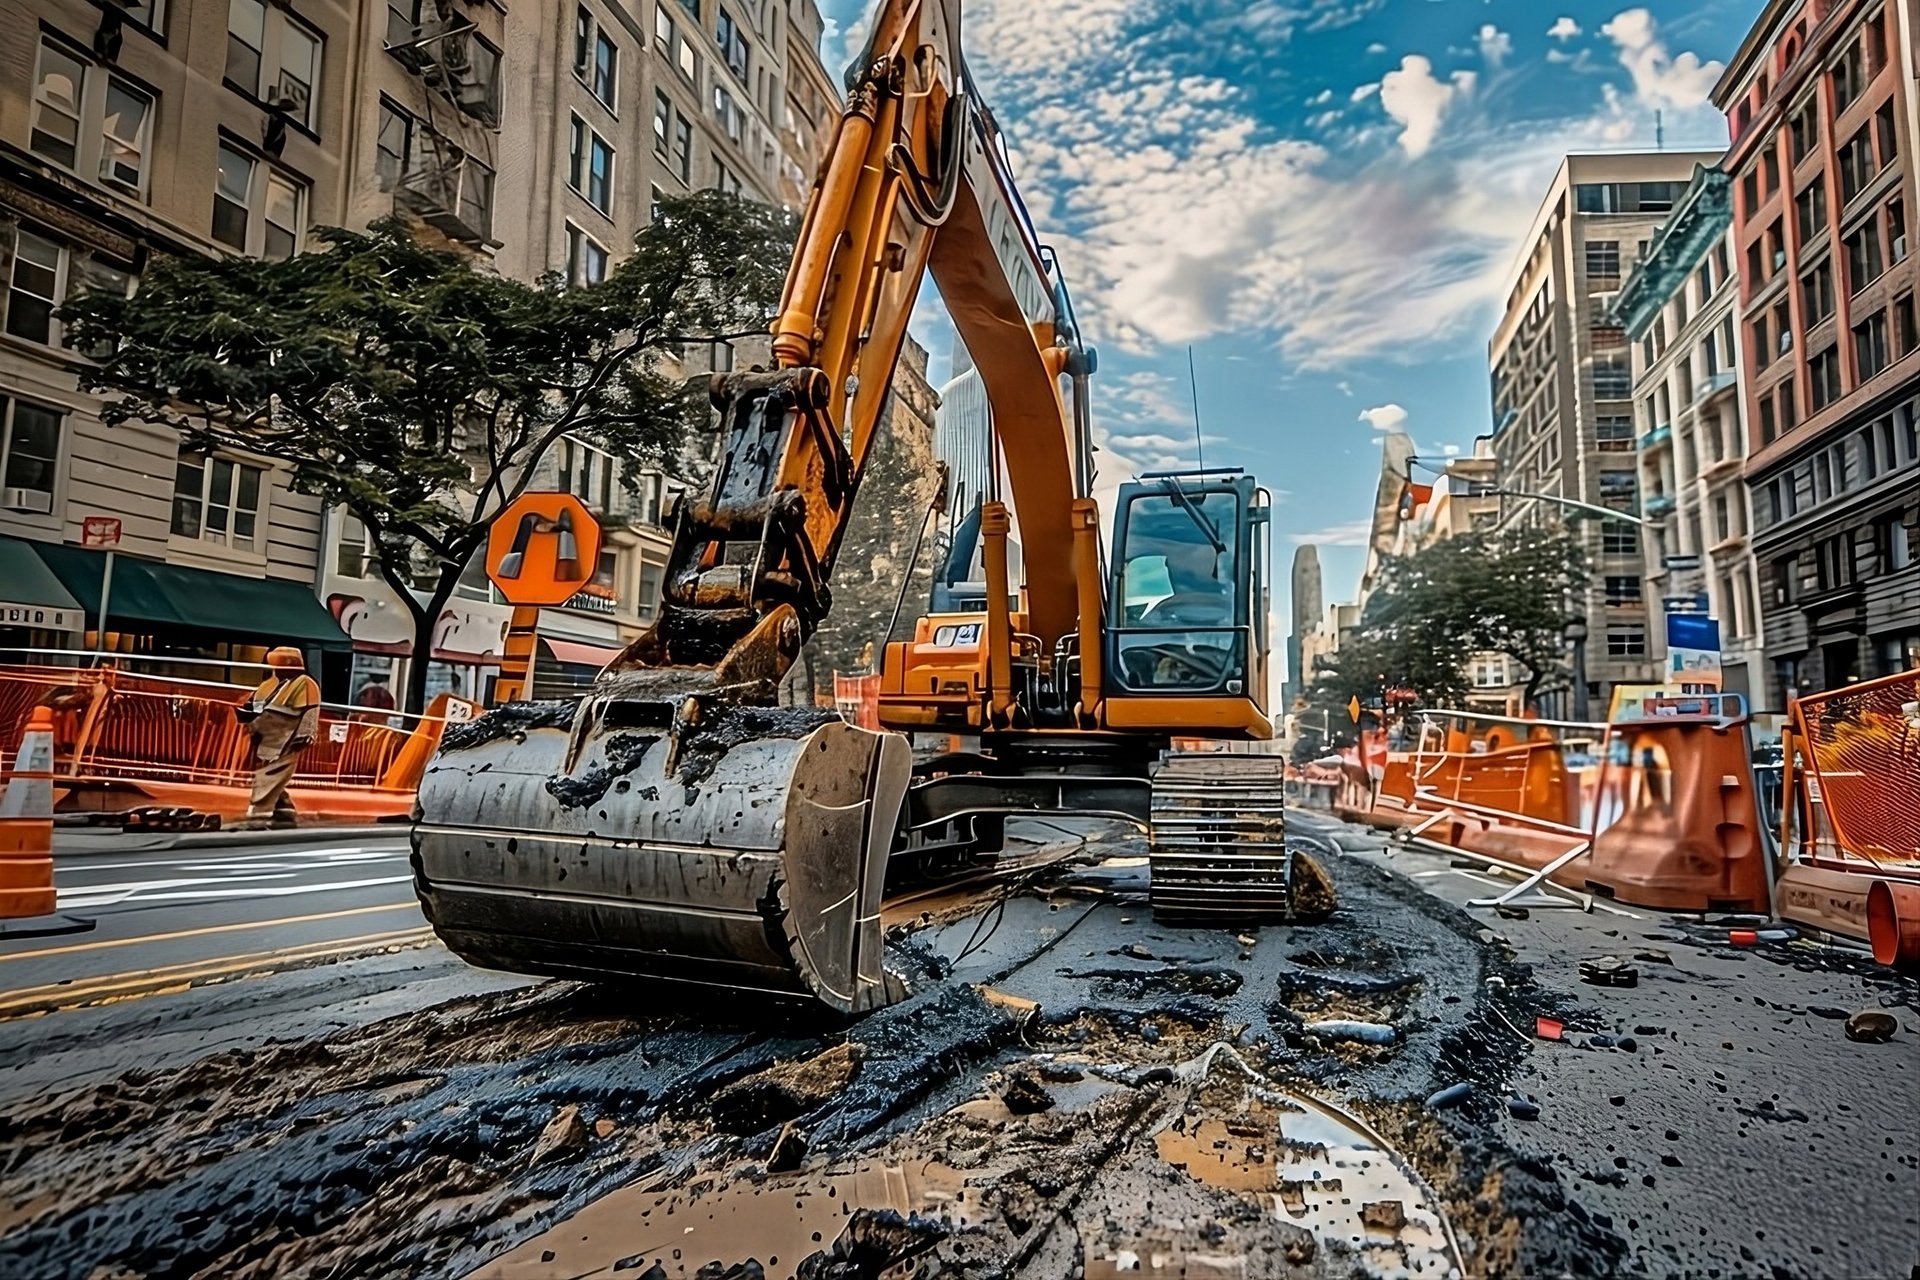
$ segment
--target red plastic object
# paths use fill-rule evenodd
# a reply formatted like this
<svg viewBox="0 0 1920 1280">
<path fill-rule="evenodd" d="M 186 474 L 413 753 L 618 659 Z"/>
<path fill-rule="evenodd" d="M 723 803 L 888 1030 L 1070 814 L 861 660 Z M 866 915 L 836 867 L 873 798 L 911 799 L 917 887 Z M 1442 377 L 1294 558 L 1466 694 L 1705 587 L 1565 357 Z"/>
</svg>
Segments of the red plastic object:
<svg viewBox="0 0 1920 1280">
<path fill-rule="evenodd" d="M 1875 960 L 1882 965 L 1920 968 L 1920 885 L 1876 879 L 1869 888 L 1866 910 L 1870 940 Z"/>
<path fill-rule="evenodd" d="M 1562 1040 L 1564 1035 L 1564 1024 L 1557 1020 L 1545 1017 L 1536 1017 L 1536 1033 L 1539 1038 L 1549 1040 Z"/>
<path fill-rule="evenodd" d="M 1757 932 L 1752 930 L 1730 930 L 1728 936 L 1729 944 L 1736 946 L 1751 946 L 1756 944 L 1759 940 Z"/>
</svg>

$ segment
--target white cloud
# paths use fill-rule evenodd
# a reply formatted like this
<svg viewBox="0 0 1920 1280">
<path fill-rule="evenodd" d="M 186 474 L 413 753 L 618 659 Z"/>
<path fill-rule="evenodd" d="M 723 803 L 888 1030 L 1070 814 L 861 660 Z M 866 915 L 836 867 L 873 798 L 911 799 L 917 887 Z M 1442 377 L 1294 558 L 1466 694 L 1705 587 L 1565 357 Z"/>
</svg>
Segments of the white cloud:
<svg viewBox="0 0 1920 1280">
<path fill-rule="evenodd" d="M 1322 106 L 1332 101 L 1334 95 L 1332 89 L 1328 88 L 1321 91 L 1313 97 L 1306 100 L 1306 105 L 1313 106 Z"/>
<path fill-rule="evenodd" d="M 1471 95 L 1477 77 L 1470 71 L 1456 71 L 1446 82 L 1435 78 L 1430 60 L 1419 53 L 1404 56 L 1399 69 L 1387 73 L 1380 82 L 1380 96 L 1383 110 L 1402 127 L 1398 142 L 1409 158 L 1418 158 L 1428 151 L 1437 137 L 1442 119 L 1456 101 Z"/>
<path fill-rule="evenodd" d="M 1409 416 L 1408 411 L 1396 403 L 1388 403 L 1364 410 L 1358 416 L 1358 420 L 1367 423 L 1370 429 L 1379 432 L 1392 432 L 1406 422 Z"/>
<path fill-rule="evenodd" d="M 1341 380 L 1336 383 L 1336 388 L 1345 396 L 1350 397 L 1354 394 L 1350 383 L 1346 380 Z"/>
<path fill-rule="evenodd" d="M 1582 33 L 1582 29 L 1578 22 L 1569 16 L 1560 16 L 1546 33 L 1549 37 L 1562 42 L 1578 36 Z"/>
<path fill-rule="evenodd" d="M 1366 49 L 1366 53 L 1370 55 L 1377 55 L 1386 53 L 1389 47 L 1380 42 L 1376 41 L 1369 44 Z"/>
<path fill-rule="evenodd" d="M 1649 107 L 1685 109 L 1700 107 L 1708 101 L 1709 93 L 1725 68 L 1719 61 L 1704 62 L 1693 51 L 1672 54 L 1664 41 L 1659 38 L 1657 24 L 1646 7 L 1622 11 L 1599 29 L 1614 42 L 1620 61 L 1631 76 L 1635 92 Z"/>
<path fill-rule="evenodd" d="M 1511 36 L 1490 23 L 1481 25 L 1476 35 L 1476 42 L 1481 56 L 1488 66 L 1498 68 L 1512 52 L 1513 46 Z"/>
<path fill-rule="evenodd" d="M 1364 101 L 1380 91 L 1380 83 L 1370 82 L 1354 88 L 1350 96 L 1350 102 L 1357 103 Z"/>
<path fill-rule="evenodd" d="M 1460 456 L 1462 452 L 1461 446 L 1454 444 L 1447 444 L 1442 447 L 1441 452 L 1445 457 L 1452 458 Z"/>
<path fill-rule="evenodd" d="M 1372 534 L 1372 517 L 1368 516 L 1308 532 L 1295 533 L 1288 535 L 1291 542 L 1297 545 L 1308 545 L 1362 547 L 1368 545 Z"/>
</svg>

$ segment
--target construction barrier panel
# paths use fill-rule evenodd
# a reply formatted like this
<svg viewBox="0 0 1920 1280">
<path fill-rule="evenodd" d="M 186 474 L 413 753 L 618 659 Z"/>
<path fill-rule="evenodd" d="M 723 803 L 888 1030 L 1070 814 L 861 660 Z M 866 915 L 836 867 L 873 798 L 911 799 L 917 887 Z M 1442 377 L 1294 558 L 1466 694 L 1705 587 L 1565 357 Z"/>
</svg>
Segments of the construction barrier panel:
<svg viewBox="0 0 1920 1280">
<path fill-rule="evenodd" d="M 254 767 L 252 740 L 234 712 L 252 695 L 248 687 L 183 677 L 136 674 L 106 663 L 94 667 L 0 664 L 0 752 L 14 749 L 32 713 L 46 710 L 52 717 L 55 783 L 60 810 L 119 811 L 148 804 L 180 806 L 236 818 L 244 813 Z M 404 817 L 445 724 L 475 718 L 483 709 L 469 701 L 442 693 L 420 718 L 364 708 L 322 706 L 314 740 L 302 754 L 290 791 L 304 815 L 364 819 Z"/>
<path fill-rule="evenodd" d="M 879 717 L 879 697 L 881 677 L 877 674 L 850 676 L 835 672 L 834 678 L 834 707 L 845 721 L 862 728 L 877 731 L 881 728 Z"/>
<path fill-rule="evenodd" d="M 1883 963 L 1920 964 L 1920 779 L 1920 671 L 1911 671 L 1793 700 L 1783 734 L 1781 844 L 1787 863 L 1778 886 L 1782 914 L 1797 922 L 1866 938 Z"/>
</svg>

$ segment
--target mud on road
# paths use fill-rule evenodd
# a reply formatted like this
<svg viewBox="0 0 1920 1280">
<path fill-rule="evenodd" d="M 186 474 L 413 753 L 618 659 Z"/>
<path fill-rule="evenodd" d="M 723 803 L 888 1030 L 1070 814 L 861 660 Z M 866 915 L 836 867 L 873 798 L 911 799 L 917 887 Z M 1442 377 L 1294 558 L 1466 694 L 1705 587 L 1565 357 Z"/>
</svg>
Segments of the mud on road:
<svg viewBox="0 0 1920 1280">
<path fill-rule="evenodd" d="M 1100 869 L 1057 869 L 1002 888 L 929 900 L 890 933 L 913 996 L 835 1032 L 729 1026 L 659 1014 L 635 991 L 558 982 L 450 1002 L 326 1038 L 212 1055 L 175 1070 L 142 1071 L 0 1114 L 0 1274 L 73 1277 L 516 1276 L 1098 1277 L 1121 1274 L 1254 1276 L 1615 1274 L 1630 1252 L 1616 1226 L 1582 1206 L 1580 1180 L 1498 1136 L 1536 1016 L 1601 1029 L 1577 995 L 1543 989 L 1476 919 L 1359 860 L 1327 859 L 1342 905 L 1330 922 L 1242 934 L 1157 928 L 1146 907 L 1143 849 L 1109 842 Z M 1428 1095 L 1460 1085 L 1455 1105 L 1428 1105 Z"/>
</svg>

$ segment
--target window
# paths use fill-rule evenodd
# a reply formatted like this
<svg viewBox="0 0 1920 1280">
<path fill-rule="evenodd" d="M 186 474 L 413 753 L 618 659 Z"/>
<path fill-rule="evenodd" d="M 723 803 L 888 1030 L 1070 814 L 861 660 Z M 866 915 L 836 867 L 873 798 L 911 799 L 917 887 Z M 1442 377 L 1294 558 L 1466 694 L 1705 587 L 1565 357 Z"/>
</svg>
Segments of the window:
<svg viewBox="0 0 1920 1280">
<path fill-rule="evenodd" d="M 698 81 L 698 58 L 690 41 L 683 36 L 678 41 L 677 66 L 681 73 L 688 81 L 697 85 Z"/>
<path fill-rule="evenodd" d="M 99 172 L 102 181 L 141 197 L 145 190 L 145 164 L 154 105 L 153 96 L 117 77 L 110 77 L 107 85 L 102 121 L 102 148 Z"/>
<path fill-rule="evenodd" d="M 1896 572 L 1912 566 L 1916 561 L 1913 533 L 1899 514 L 1881 521 L 1877 540 L 1879 544 L 1882 572 Z"/>
<path fill-rule="evenodd" d="M 1876 172 L 1869 128 L 1862 126 L 1840 150 L 1837 158 L 1840 171 L 1843 203 L 1849 203 L 1870 184 Z"/>
<path fill-rule="evenodd" d="M 611 110 L 616 109 L 618 57 L 618 48 L 603 31 L 596 34 L 591 86 L 594 96 Z"/>
<path fill-rule="evenodd" d="M 214 239 L 238 251 L 276 260 L 290 257 L 300 250 L 306 224 L 304 213 L 307 193 L 306 185 L 223 142 L 219 146 L 211 232 Z"/>
<path fill-rule="evenodd" d="M 414 122 L 411 116 L 383 98 L 379 105 L 379 120 L 376 143 L 376 175 L 382 190 L 392 190 L 409 170 L 411 162 Z"/>
<path fill-rule="evenodd" d="M 1764 371 L 1773 360 L 1773 350 L 1768 338 L 1768 320 L 1765 314 L 1756 317 L 1751 326 L 1751 345 L 1753 350 L 1756 371 Z"/>
<path fill-rule="evenodd" d="M 1776 152 L 1770 147 L 1761 155 L 1762 194 L 1764 198 L 1769 198 L 1779 190 L 1780 170 Z"/>
<path fill-rule="evenodd" d="M 1870 221 L 1844 240 L 1847 257 L 1849 294 L 1857 294 L 1868 284 L 1879 276 L 1883 269 L 1878 228 Z"/>
<path fill-rule="evenodd" d="M 228 31 L 224 77 L 228 83 L 255 97 L 260 95 L 260 80 L 265 45 L 266 7 L 263 0 L 229 0 Z"/>
<path fill-rule="evenodd" d="M 1616 659 L 1639 658 L 1646 656 L 1646 633 L 1644 628 L 1637 627 L 1629 628 L 1609 627 L 1607 634 L 1607 657 Z"/>
<path fill-rule="evenodd" d="M 1627 344 L 1625 330 L 1611 326 L 1595 325 L 1589 329 L 1589 343 L 1594 350 L 1624 350 Z"/>
<path fill-rule="evenodd" d="M 569 184 L 587 198 L 588 202 L 603 214 L 610 214 L 614 159 L 613 149 L 595 132 L 576 116 L 571 122 L 569 170 Z"/>
<path fill-rule="evenodd" d="M 1592 370 L 1593 393 L 1596 399 L 1629 399 L 1632 391 L 1632 380 L 1630 363 L 1622 359 L 1595 358 Z"/>
<path fill-rule="evenodd" d="M 52 313 L 63 301 L 67 259 L 66 249 L 61 244 L 32 233 L 22 227 L 15 230 L 13 259 L 6 304 L 5 332 L 14 336 L 42 344 L 53 344 L 59 330 Z"/>
<path fill-rule="evenodd" d="M 691 122 L 683 116 L 677 116 L 675 124 L 673 162 L 675 170 L 683 182 L 691 182 L 693 140 Z"/>
<path fill-rule="evenodd" d="M 741 139 L 743 117 L 731 92 L 717 82 L 713 88 L 713 105 L 715 117 L 721 124 L 728 137 L 737 143 Z"/>
<path fill-rule="evenodd" d="M 1843 110 L 1859 97 L 1867 82 L 1862 42 L 1856 40 L 1847 49 L 1831 74 L 1832 87 L 1836 113 Z"/>
<path fill-rule="evenodd" d="M 1763 445 L 1771 443 L 1777 433 L 1773 395 L 1762 395 L 1758 400 L 1759 435 Z"/>
<path fill-rule="evenodd" d="M 1802 279 L 1802 307 L 1809 328 L 1825 320 L 1833 314 L 1835 305 L 1831 261 L 1824 260 Z"/>
<path fill-rule="evenodd" d="M 1585 249 L 1586 270 L 1589 276 L 1616 277 L 1620 275 L 1621 267 L 1618 241 L 1605 241 L 1591 240 L 1586 242 Z"/>
<path fill-rule="evenodd" d="M 1828 225 L 1825 177 L 1823 173 L 1796 200 L 1797 220 L 1800 242 L 1804 251 Z"/>
<path fill-rule="evenodd" d="M 1838 347 L 1830 347 L 1808 360 L 1812 410 L 1818 411 L 1841 395 L 1840 363 Z"/>
<path fill-rule="evenodd" d="M 1603 415 L 1596 418 L 1597 448 L 1602 451 L 1619 452 L 1632 452 L 1634 436 L 1632 418 L 1620 415 Z"/>
<path fill-rule="evenodd" d="M 1742 206 L 1746 217 L 1751 218 L 1757 210 L 1761 202 L 1758 173 L 1757 168 L 1749 168 L 1742 177 L 1741 184 Z"/>
<path fill-rule="evenodd" d="M 1610 522 L 1602 527 L 1602 554 L 1612 556 L 1630 556 L 1640 554 L 1640 538 L 1637 530 Z"/>
<path fill-rule="evenodd" d="M 1792 430 L 1797 424 L 1796 380 L 1790 378 L 1778 384 L 1777 391 L 1779 430 L 1783 436 Z"/>
<path fill-rule="evenodd" d="M 1898 157 L 1897 137 L 1893 104 L 1891 99 L 1877 111 L 1874 123 L 1879 167 L 1883 169 Z"/>
<path fill-rule="evenodd" d="M 725 164 L 716 161 L 715 187 L 720 193 L 739 197 L 742 189 L 739 177 L 729 170 Z"/>
<path fill-rule="evenodd" d="M 610 512 L 617 465 L 613 457 L 605 451 L 570 437 L 562 437 L 558 452 L 558 487 L 579 497 L 600 513 Z"/>
<path fill-rule="evenodd" d="M 1470 665 L 1472 685 L 1477 688 L 1505 688 L 1509 683 L 1506 677 L 1505 659 L 1499 656 L 1482 655 L 1475 658 Z"/>
<path fill-rule="evenodd" d="M 1638 577 L 1628 576 L 1608 575 L 1604 580 L 1606 602 L 1614 607 L 1640 603 L 1643 599 L 1642 581 Z"/>
<path fill-rule="evenodd" d="M 1904 260 L 1908 253 L 1904 216 L 1904 202 L 1897 198 L 1890 201 L 1886 207 L 1885 215 L 1889 261 L 1894 264 Z"/>
<path fill-rule="evenodd" d="M 0 508 L 43 513 L 51 512 L 61 440 L 62 414 L 57 410 L 0 395 L 0 491 Z"/>
<path fill-rule="evenodd" d="M 654 150 L 664 159 L 669 153 L 671 125 L 673 111 L 671 101 L 664 92 L 657 90 L 653 121 Z"/>
<path fill-rule="evenodd" d="M 138 196 L 144 196 L 147 159 L 155 100 L 151 94 L 124 78 L 97 67 L 65 45 L 41 41 L 29 139 L 30 150 L 43 158 L 86 178 L 98 174 L 99 180 Z"/>
<path fill-rule="evenodd" d="M 171 528 L 176 536 L 204 540 L 245 552 L 256 549 L 264 469 L 227 458 L 182 454 L 177 462 Z"/>
<path fill-rule="evenodd" d="M 573 285 L 595 284 L 605 279 L 609 260 L 607 250 L 577 227 L 567 224 L 568 262 L 568 281 Z"/>
<path fill-rule="evenodd" d="M 1818 126 L 1815 100 L 1810 97 L 1794 111 L 1789 123 L 1791 161 L 1797 164 L 1809 154 L 1818 140 Z"/>
<path fill-rule="evenodd" d="M 573 71 L 578 76 L 586 76 L 590 68 L 596 24 L 592 13 L 584 5 L 576 7 L 573 59 Z"/>
<path fill-rule="evenodd" d="M 1910 292 L 1896 300 L 1893 306 L 1895 335 L 1898 344 L 1897 355 L 1902 356 L 1912 354 L 1920 344 L 1920 328 L 1916 328 L 1916 317 L 1914 297 Z"/>
<path fill-rule="evenodd" d="M 285 113 L 288 119 L 308 129 L 315 121 L 314 87 L 318 82 L 322 39 L 280 7 L 269 9 L 263 0 L 229 0 L 228 29 L 223 80 L 230 86 Z M 389 42 L 408 43 L 414 39 L 413 25 L 389 3 Z M 393 42 L 397 15 L 405 28 L 405 39 Z"/>
<path fill-rule="evenodd" d="M 1886 312 L 1876 312 L 1852 329 L 1857 377 L 1860 382 L 1865 382 L 1887 367 L 1891 360 Z"/>
<path fill-rule="evenodd" d="M 670 54 L 675 44 L 675 26 L 664 5 L 657 5 L 656 10 L 655 37 L 658 49 L 664 55 Z"/>
<path fill-rule="evenodd" d="M 1724 542 L 1735 533 L 1729 500 L 1724 493 L 1714 495 L 1712 504 L 1714 537 L 1715 543 Z"/>
<path fill-rule="evenodd" d="M 1631 511 L 1636 507 L 1638 485 L 1636 476 L 1630 471 L 1601 471 L 1598 477 L 1598 489 L 1601 503 L 1616 510 Z"/>
<path fill-rule="evenodd" d="M 723 7 L 718 14 L 716 33 L 717 42 L 722 58 L 737 79 L 748 84 L 749 47 L 741 28 Z"/>
<path fill-rule="evenodd" d="M 1786 303 L 1783 299 L 1773 307 L 1772 325 L 1776 336 L 1776 349 L 1782 356 L 1793 349 L 1793 334 L 1789 310 Z"/>
<path fill-rule="evenodd" d="M 491 208 L 494 190 L 495 175 L 493 168 L 469 154 L 460 165 L 459 217 L 461 222 L 483 239 L 491 236 Z"/>
<path fill-rule="evenodd" d="M 662 589 L 665 566 L 643 561 L 640 570 L 639 598 L 636 602 L 637 612 L 642 619 L 650 619 L 657 611 Z"/>
<path fill-rule="evenodd" d="M 390 49 L 411 46 L 417 41 L 421 0 L 388 0 L 385 44 Z"/>
</svg>

